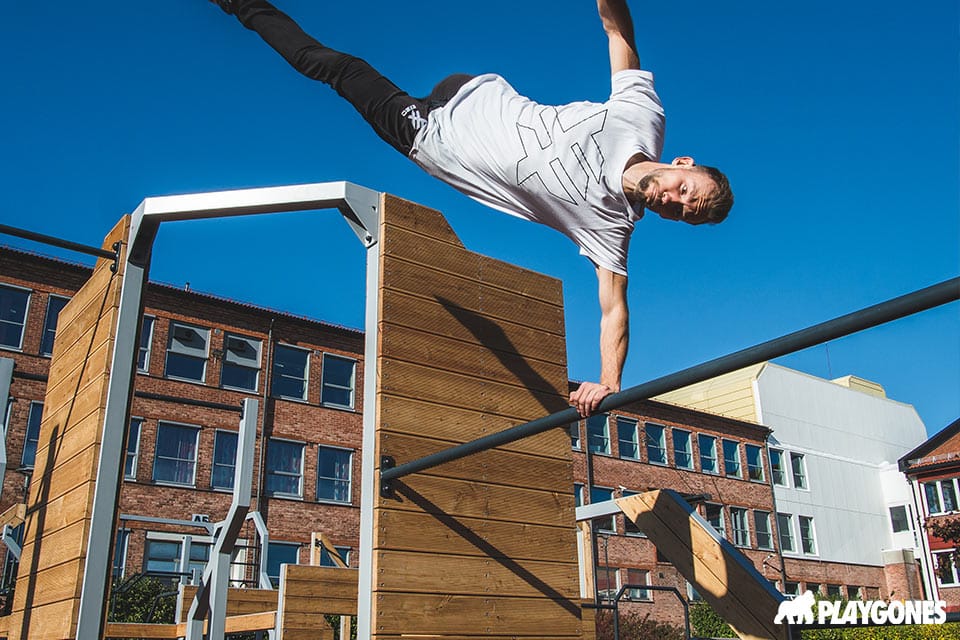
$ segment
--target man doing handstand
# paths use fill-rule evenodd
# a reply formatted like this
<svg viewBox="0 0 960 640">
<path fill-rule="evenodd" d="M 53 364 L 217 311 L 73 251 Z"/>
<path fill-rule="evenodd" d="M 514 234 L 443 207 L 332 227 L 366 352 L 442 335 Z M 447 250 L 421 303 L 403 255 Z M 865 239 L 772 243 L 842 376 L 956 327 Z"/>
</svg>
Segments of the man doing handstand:
<svg viewBox="0 0 960 640">
<path fill-rule="evenodd" d="M 696 165 L 691 157 L 677 157 L 669 164 L 659 162 L 663 144 L 664 114 L 650 72 L 641 70 L 626 0 L 597 0 L 599 15 L 608 38 L 613 90 L 605 103 L 578 102 L 561 106 L 540 105 L 518 94 L 502 77 L 493 74 L 448 76 L 427 97 L 414 99 L 359 58 L 331 49 L 304 33 L 293 20 L 265 0 L 211 0 L 260 36 L 302 74 L 328 84 L 353 105 L 382 139 L 434 176 L 480 202 L 498 210 L 552 227 L 569 237 L 596 268 L 601 312 L 600 343 L 601 371 L 599 383 L 586 382 L 570 395 L 570 401 L 584 417 L 595 412 L 604 396 L 619 391 L 628 347 L 627 256 L 631 232 L 647 208 L 663 218 L 695 225 L 722 222 L 732 206 L 733 198 L 726 176 L 714 168 Z"/>
</svg>

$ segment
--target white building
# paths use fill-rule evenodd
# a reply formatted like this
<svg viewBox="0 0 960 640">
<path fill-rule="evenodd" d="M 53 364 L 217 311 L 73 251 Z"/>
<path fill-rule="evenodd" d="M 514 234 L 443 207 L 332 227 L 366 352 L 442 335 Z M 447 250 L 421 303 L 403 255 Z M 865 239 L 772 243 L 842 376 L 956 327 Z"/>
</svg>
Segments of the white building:
<svg viewBox="0 0 960 640">
<path fill-rule="evenodd" d="M 776 526 L 787 573 L 784 589 L 788 594 L 804 587 L 846 597 L 901 596 L 914 587 L 900 583 L 916 574 L 918 524 L 912 510 L 910 487 L 896 465 L 900 457 L 927 439 L 925 427 L 912 406 L 887 398 L 881 385 L 851 376 L 830 381 L 770 363 L 763 363 L 661 396 L 660 400 L 763 424 L 774 431 L 767 443 L 776 509 Z"/>
</svg>

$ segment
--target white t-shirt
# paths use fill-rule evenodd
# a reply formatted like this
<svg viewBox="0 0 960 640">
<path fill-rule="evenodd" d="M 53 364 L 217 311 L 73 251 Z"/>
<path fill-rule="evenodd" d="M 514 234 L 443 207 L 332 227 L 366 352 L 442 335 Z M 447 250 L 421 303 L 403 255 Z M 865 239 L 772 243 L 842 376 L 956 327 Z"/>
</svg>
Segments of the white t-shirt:
<svg viewBox="0 0 960 640">
<path fill-rule="evenodd" d="M 658 161 L 662 150 L 665 118 L 650 72 L 626 69 L 613 75 L 611 97 L 606 103 L 578 102 L 560 106 L 541 105 L 518 94 L 502 77 L 488 73 L 472 79 L 443 107 L 433 110 L 417 137 L 409 157 L 425 170 L 488 207 L 552 227 L 568 236 L 593 263 L 626 276 L 629 238 L 643 210 L 630 204 L 622 190 L 622 174 L 628 160 L 638 154 L 650 160 Z"/>
</svg>

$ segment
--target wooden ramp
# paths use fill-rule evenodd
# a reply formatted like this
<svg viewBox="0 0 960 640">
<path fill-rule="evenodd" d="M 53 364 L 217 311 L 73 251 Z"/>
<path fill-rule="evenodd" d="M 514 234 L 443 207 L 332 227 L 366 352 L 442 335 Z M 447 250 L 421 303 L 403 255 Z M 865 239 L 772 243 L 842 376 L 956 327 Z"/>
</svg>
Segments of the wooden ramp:
<svg viewBox="0 0 960 640">
<path fill-rule="evenodd" d="M 616 503 L 628 518 L 634 521 L 655 546 L 696 589 L 701 595 L 738 634 L 743 640 L 788 640 L 790 631 L 788 625 L 773 624 L 782 597 L 738 550 L 715 532 L 680 495 L 671 490 L 658 490 L 618 499 Z"/>
<path fill-rule="evenodd" d="M 567 375 L 561 282 L 466 250 L 440 213 L 387 195 L 381 210 L 381 274 L 379 300 L 376 454 L 405 462 L 566 408 Z M 571 452 L 568 433 L 560 429 L 406 477 L 395 483 L 394 497 L 379 497 L 374 505 L 372 637 L 383 639 L 412 635 L 421 638 L 505 637 L 518 638 L 580 638 L 583 631 L 578 578 Z"/>
<path fill-rule="evenodd" d="M 112 261 L 99 259 L 90 279 L 61 311 L 47 385 L 43 416 L 26 510 L 23 543 L 12 612 L 6 624 L 9 638 L 37 640 L 71 638 L 75 635 L 88 538 L 110 367 L 117 322 L 121 276 L 111 270 Z M 104 248 L 126 238 L 129 217 L 124 217 L 105 239 Z"/>
</svg>

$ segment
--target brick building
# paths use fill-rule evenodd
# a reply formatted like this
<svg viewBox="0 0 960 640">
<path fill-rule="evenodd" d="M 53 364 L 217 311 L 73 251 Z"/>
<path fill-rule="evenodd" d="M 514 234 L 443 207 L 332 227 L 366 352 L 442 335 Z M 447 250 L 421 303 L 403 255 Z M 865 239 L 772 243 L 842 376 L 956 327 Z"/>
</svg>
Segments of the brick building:
<svg viewBox="0 0 960 640">
<path fill-rule="evenodd" d="M 152 283 L 147 289 L 124 480 L 119 501 L 121 519 L 114 564 L 118 574 L 155 573 L 177 579 L 205 562 L 212 540 L 190 520 L 220 521 L 229 507 L 241 399 L 260 398 L 252 509 L 260 512 L 270 533 L 265 552 L 267 571 L 275 579 L 281 562 L 309 562 L 312 534 L 324 533 L 354 567 L 359 535 L 359 488 L 362 426 L 363 332 L 193 291 Z M 831 595 L 887 595 L 893 591 L 883 569 L 822 559 L 812 516 L 783 514 L 777 507 L 775 488 L 787 470 L 781 449 L 771 448 L 771 430 L 758 419 L 728 417 L 664 402 L 648 401 L 571 425 L 576 497 L 580 504 L 652 489 L 671 488 L 687 496 L 705 518 L 748 557 L 767 579 L 789 594 L 809 588 Z M 90 275 L 90 268 L 0 246 L 0 360 L 13 361 L 5 441 L 6 465 L 0 497 L 0 512 L 25 501 L 36 446 L 58 311 Z M 641 533 L 618 516 L 597 524 L 597 585 L 607 593 L 624 584 L 674 587 L 687 598 L 699 597 Z M 672 595 L 641 588 L 631 592 L 629 606 L 677 624 L 683 611 Z M 248 545 L 239 552 L 232 577 L 254 583 L 261 554 L 254 525 L 248 524 L 241 536 Z M 4 579 L 14 574 L 8 555 Z M 593 480 L 588 483 L 588 452 Z"/>
<path fill-rule="evenodd" d="M 915 514 L 919 514 L 920 526 L 919 546 L 922 550 L 921 559 L 924 586 L 928 597 L 945 600 L 949 611 L 960 611 L 960 567 L 955 558 L 957 543 L 937 537 L 930 530 L 930 524 L 952 522 L 960 517 L 960 420 L 956 420 L 900 459 L 899 468 L 906 475 L 912 486 L 914 501 L 906 511 L 896 514 L 904 531 L 910 527 Z"/>
</svg>

